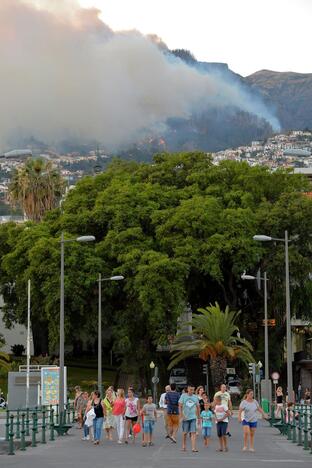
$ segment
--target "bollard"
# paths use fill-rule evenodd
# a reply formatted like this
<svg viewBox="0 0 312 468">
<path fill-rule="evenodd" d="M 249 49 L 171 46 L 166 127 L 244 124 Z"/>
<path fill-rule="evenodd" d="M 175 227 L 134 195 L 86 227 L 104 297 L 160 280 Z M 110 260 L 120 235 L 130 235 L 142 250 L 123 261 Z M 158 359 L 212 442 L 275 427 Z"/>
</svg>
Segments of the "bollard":
<svg viewBox="0 0 312 468">
<path fill-rule="evenodd" d="M 311 413 L 312 409 L 311 404 L 310 406 L 310 411 L 309 415 L 310 423 L 310 444 L 311 448 L 310 452 L 312 455 L 312 411 Z"/>
<path fill-rule="evenodd" d="M 31 446 L 34 447 L 38 446 L 37 445 L 36 438 L 37 429 L 36 422 L 36 413 L 35 410 L 32 414 L 32 442 Z"/>
<path fill-rule="evenodd" d="M 25 435 L 26 430 L 25 429 L 25 413 L 22 413 L 21 418 L 22 418 L 21 425 L 21 442 L 20 449 L 21 451 L 25 451 L 26 450 Z"/>
<path fill-rule="evenodd" d="M 50 412 L 50 441 L 54 441 L 54 409 L 52 408 Z"/>
<path fill-rule="evenodd" d="M 6 410 L 6 421 L 5 425 L 6 431 L 5 440 L 8 441 L 9 441 L 10 424 L 10 414 L 9 410 Z"/>
<path fill-rule="evenodd" d="M 15 437 L 16 439 L 20 439 L 20 411 L 18 408 L 17 412 L 16 425 L 16 433 Z"/>
<path fill-rule="evenodd" d="M 14 435 L 14 415 L 10 415 L 10 421 L 9 438 L 9 448 L 8 455 L 14 455 L 14 439 L 13 441 Z"/>
<path fill-rule="evenodd" d="M 46 442 L 46 411 L 44 408 L 42 411 L 42 439 L 41 441 L 44 445 Z"/>
<path fill-rule="evenodd" d="M 26 411 L 26 436 L 30 436 L 30 432 L 29 428 L 30 424 L 29 413 L 29 408 L 27 408 Z"/>
</svg>

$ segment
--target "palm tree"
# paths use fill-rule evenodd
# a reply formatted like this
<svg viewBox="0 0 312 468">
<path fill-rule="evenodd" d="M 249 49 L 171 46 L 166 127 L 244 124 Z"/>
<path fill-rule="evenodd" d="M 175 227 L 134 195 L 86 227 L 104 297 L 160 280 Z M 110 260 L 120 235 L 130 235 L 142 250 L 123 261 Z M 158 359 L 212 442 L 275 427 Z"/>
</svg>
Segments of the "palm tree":
<svg viewBox="0 0 312 468">
<path fill-rule="evenodd" d="M 65 182 L 58 170 L 56 170 L 51 161 L 45 161 L 41 159 L 28 159 L 25 164 L 17 169 L 9 186 L 9 200 L 15 207 L 18 203 L 26 214 L 27 218 L 36 222 L 40 221 L 46 211 L 57 207 L 62 196 L 65 190 Z"/>
<path fill-rule="evenodd" d="M 238 359 L 245 363 L 253 362 L 252 351 L 252 345 L 246 340 L 238 335 L 239 330 L 236 324 L 241 311 L 230 311 L 228 305 L 224 312 L 220 309 L 218 302 L 205 308 L 198 309 L 198 313 L 193 313 L 191 322 L 189 323 L 192 327 L 192 334 L 181 332 L 177 334 L 172 347 L 173 355 L 169 368 L 173 367 L 182 360 L 188 357 L 196 355 L 206 362 L 210 359 L 210 367 L 213 384 L 215 388 L 219 387 L 225 381 L 227 364 L 228 360 L 232 361 Z"/>
</svg>

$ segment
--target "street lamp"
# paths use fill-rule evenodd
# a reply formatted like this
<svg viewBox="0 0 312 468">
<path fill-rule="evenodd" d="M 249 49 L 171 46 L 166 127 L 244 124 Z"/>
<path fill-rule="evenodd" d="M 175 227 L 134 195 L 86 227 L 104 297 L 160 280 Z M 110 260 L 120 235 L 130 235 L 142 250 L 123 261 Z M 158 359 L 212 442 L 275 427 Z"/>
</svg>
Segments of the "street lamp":
<svg viewBox="0 0 312 468">
<path fill-rule="evenodd" d="M 152 378 L 153 388 L 153 400 L 156 405 L 157 396 L 157 385 L 159 382 L 158 372 L 158 368 L 152 360 L 149 366 L 151 370 L 154 370 L 154 374 Z"/>
<path fill-rule="evenodd" d="M 100 273 L 98 279 L 98 336 L 98 389 L 101 395 L 102 393 L 102 281 L 119 281 L 124 280 L 124 276 L 113 276 L 105 278 L 102 278 Z"/>
<path fill-rule="evenodd" d="M 64 239 L 64 232 L 62 232 L 60 241 L 61 247 L 61 266 L 60 289 L 60 333 L 59 356 L 59 398 L 60 426 L 65 422 L 64 415 L 64 251 L 65 243 L 76 242 L 90 242 L 95 241 L 95 236 L 82 236 L 72 239 Z"/>
<path fill-rule="evenodd" d="M 250 275 L 246 275 L 245 272 L 240 276 L 244 280 L 262 280 L 264 283 L 264 341 L 265 363 L 265 397 L 271 401 L 271 394 L 269 384 L 269 354 L 268 331 L 268 311 L 267 304 L 268 306 L 267 291 L 267 283 L 268 279 L 265 271 L 263 277 L 257 277 Z"/>
<path fill-rule="evenodd" d="M 292 348 L 291 325 L 290 300 L 290 292 L 289 269 L 289 256 L 288 247 L 289 245 L 288 232 L 286 229 L 284 238 L 275 238 L 270 236 L 262 235 L 257 235 L 253 236 L 254 240 L 263 242 L 272 241 L 284 242 L 285 246 L 285 278 L 286 300 L 286 338 L 287 360 L 287 383 L 288 397 L 289 401 L 292 401 L 294 395 L 293 388 L 292 356 Z"/>
</svg>

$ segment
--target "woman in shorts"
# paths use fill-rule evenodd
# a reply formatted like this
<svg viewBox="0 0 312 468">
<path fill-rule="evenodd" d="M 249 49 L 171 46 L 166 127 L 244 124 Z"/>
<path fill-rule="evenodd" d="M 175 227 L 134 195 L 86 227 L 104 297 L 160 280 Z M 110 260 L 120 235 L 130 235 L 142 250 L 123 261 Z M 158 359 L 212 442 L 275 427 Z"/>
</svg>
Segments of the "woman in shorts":
<svg viewBox="0 0 312 468">
<path fill-rule="evenodd" d="M 257 426 L 258 412 L 262 414 L 263 418 L 266 418 L 266 415 L 263 410 L 260 406 L 258 402 L 253 398 L 254 394 L 252 389 L 247 389 L 244 400 L 240 403 L 238 417 L 238 422 L 242 423 L 244 436 L 243 439 L 243 451 L 248 451 L 248 443 L 249 445 L 249 451 L 254 453 L 254 439 Z M 244 414 L 242 418 L 242 413 Z"/>
<path fill-rule="evenodd" d="M 133 388 L 130 387 L 128 390 L 128 396 L 125 401 L 126 405 L 125 418 L 126 422 L 125 435 L 125 443 L 128 444 L 128 438 L 130 434 L 130 430 L 133 426 L 138 420 L 138 417 L 140 413 L 140 405 L 139 398 L 135 397 Z M 135 442 L 135 439 L 136 435 L 132 430 L 133 442 Z"/>
</svg>

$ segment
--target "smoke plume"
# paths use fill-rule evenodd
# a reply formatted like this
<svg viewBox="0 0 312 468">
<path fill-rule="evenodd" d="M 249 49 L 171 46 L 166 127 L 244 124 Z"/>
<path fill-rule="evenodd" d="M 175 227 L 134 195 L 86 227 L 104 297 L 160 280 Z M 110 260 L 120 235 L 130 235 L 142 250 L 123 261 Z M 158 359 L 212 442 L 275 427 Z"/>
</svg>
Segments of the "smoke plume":
<svg viewBox="0 0 312 468">
<path fill-rule="evenodd" d="M 44 8 L 42 1 L 0 0 L 0 147 L 4 147 L 10 135 L 15 132 L 32 135 L 48 142 L 54 142 L 69 136 L 80 140 L 95 139 L 101 142 L 108 148 L 116 148 L 132 142 L 142 133 L 165 126 L 167 119 L 174 117 L 189 117 L 191 113 L 211 106 L 215 107 L 232 106 L 265 118 L 275 127 L 279 124 L 262 103 L 256 100 L 236 83 L 231 83 L 219 76 L 204 74 L 183 62 L 164 53 L 152 39 L 134 31 L 113 32 L 99 17 L 99 11 L 95 9 L 81 9 L 74 0 L 47 1 Z"/>
</svg>

